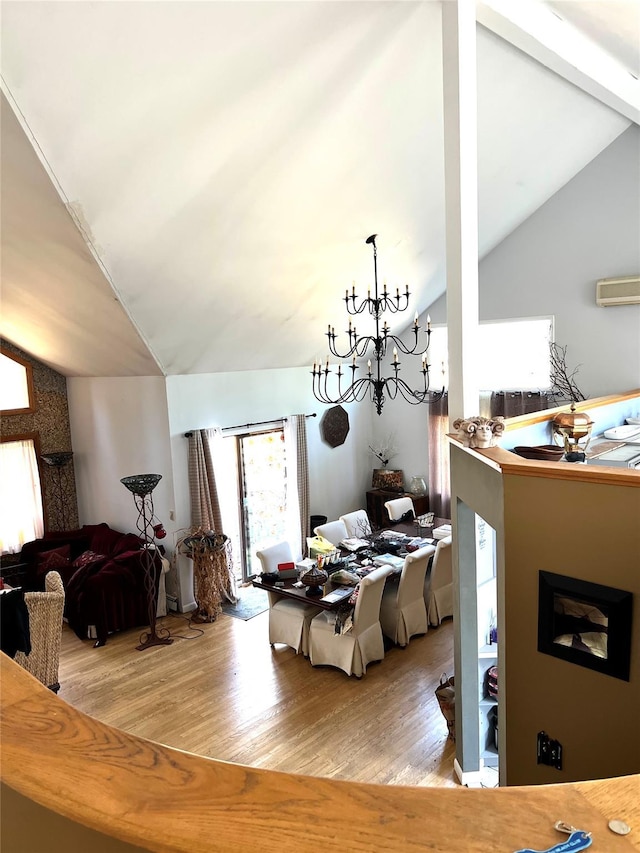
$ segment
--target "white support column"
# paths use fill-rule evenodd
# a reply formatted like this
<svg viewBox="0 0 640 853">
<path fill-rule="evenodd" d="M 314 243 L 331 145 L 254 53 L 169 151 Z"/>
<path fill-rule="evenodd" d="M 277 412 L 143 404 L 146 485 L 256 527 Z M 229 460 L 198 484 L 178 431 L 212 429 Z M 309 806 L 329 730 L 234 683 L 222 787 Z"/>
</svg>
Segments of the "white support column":
<svg viewBox="0 0 640 853">
<path fill-rule="evenodd" d="M 477 113 L 476 81 L 476 21 L 474 0 L 446 0 L 442 5 L 444 134 L 447 283 L 447 315 L 449 362 L 449 412 L 450 424 L 455 418 L 477 414 L 479 405 L 479 359 L 476 345 L 478 321 Z"/>
</svg>

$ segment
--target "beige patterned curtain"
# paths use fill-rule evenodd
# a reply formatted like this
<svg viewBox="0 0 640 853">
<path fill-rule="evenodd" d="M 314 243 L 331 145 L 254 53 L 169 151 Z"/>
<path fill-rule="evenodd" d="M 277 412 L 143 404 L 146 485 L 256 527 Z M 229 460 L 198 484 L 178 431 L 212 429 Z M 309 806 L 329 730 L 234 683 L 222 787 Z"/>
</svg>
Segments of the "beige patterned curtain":
<svg viewBox="0 0 640 853">
<path fill-rule="evenodd" d="M 212 430 L 194 430 L 188 438 L 188 469 L 191 503 L 191 523 L 193 527 L 200 527 L 206 530 L 212 530 L 218 533 L 222 533 L 222 523 L 212 459 L 211 446 Z"/>
<path fill-rule="evenodd" d="M 289 416 L 286 420 L 284 428 L 287 457 L 288 474 L 287 479 L 287 511 L 292 540 L 291 545 L 295 555 L 299 556 L 303 555 L 306 545 L 306 539 L 310 534 L 308 456 L 307 451 L 306 428 L 306 418 L 303 414 Z M 290 471 L 295 471 L 295 476 L 290 475 Z"/>
<path fill-rule="evenodd" d="M 448 391 L 441 399 L 430 403 L 428 416 L 429 494 L 429 510 L 435 513 L 438 518 L 451 518 L 450 466 L 449 461 L 449 450 L 446 436 L 448 429 Z"/>
</svg>

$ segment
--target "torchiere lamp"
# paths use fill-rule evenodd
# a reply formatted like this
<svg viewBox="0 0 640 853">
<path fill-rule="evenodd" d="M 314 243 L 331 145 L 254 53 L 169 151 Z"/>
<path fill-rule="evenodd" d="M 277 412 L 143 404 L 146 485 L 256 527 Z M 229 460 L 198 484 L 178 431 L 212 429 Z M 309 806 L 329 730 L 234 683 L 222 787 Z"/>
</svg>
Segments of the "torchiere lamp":
<svg viewBox="0 0 640 853">
<path fill-rule="evenodd" d="M 52 480 L 52 488 L 50 494 L 49 510 L 52 516 L 50 520 L 50 529 L 57 530 L 67 530 L 70 519 L 67 513 L 67 503 L 72 493 L 69 472 L 66 467 L 71 461 L 74 453 L 70 451 L 43 453 L 40 458 L 56 473 Z"/>
<path fill-rule="evenodd" d="M 157 582 L 156 549 L 155 542 L 156 530 L 153 525 L 154 515 L 152 493 L 163 475 L 155 474 L 140 474 L 126 477 L 121 479 L 121 483 L 133 494 L 136 507 L 138 511 L 137 527 L 140 537 L 143 541 L 143 562 L 145 573 L 144 581 L 147 598 L 149 631 L 141 635 L 141 642 L 135 649 L 142 650 L 159 645 L 170 645 L 173 641 L 167 629 L 161 629 L 159 634 L 156 629 L 157 613 L 157 600 L 156 596 Z"/>
</svg>

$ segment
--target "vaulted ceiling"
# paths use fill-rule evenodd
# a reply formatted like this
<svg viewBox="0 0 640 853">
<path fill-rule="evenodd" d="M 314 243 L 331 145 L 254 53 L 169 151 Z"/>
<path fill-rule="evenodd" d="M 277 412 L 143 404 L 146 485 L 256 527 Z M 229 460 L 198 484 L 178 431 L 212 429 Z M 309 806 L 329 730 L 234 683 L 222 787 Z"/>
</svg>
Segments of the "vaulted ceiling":
<svg viewBox="0 0 640 853">
<path fill-rule="evenodd" d="M 354 282 L 361 293 L 372 284 L 372 258 L 365 237 L 377 232 L 380 278 L 413 292 L 409 316 L 428 307 L 445 289 L 444 178 L 441 4 L 435 0 L 420 2 L 171 2 L 2 1 L 2 336 L 68 376 L 169 375 L 305 365 L 324 354 L 323 333 L 328 323 L 340 325 L 343 293 Z M 603 150 L 639 115 L 640 4 L 603 0 L 517 3 L 519 11 L 531 7 L 545 26 L 514 20 L 494 1 L 478 5 L 477 51 L 478 113 L 479 251 L 481 258 Z M 576 37 L 588 54 L 584 70 L 571 52 Z M 594 57 L 605 59 L 600 77 Z"/>
</svg>

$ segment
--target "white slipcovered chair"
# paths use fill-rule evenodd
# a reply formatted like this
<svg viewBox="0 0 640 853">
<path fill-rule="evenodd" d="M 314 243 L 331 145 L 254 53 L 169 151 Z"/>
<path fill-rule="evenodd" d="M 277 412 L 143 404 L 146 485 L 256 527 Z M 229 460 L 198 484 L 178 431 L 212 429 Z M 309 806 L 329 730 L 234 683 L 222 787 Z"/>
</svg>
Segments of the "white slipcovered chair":
<svg viewBox="0 0 640 853">
<path fill-rule="evenodd" d="M 283 597 L 275 590 L 268 590 L 269 606 L 269 641 L 272 646 L 277 643 L 288 645 L 298 653 L 302 652 L 307 657 L 309 653 L 309 628 L 312 618 L 322 611 L 311 603 Z M 293 556 L 289 542 L 283 542 L 255 552 L 261 563 L 263 572 L 277 572 L 279 564 L 293 561 Z"/>
<path fill-rule="evenodd" d="M 58 692 L 60 685 L 58 676 L 65 595 L 62 579 L 58 571 L 51 571 L 45 576 L 45 592 L 25 592 L 24 599 L 29 615 L 29 625 L 31 644 L 31 652 L 27 655 L 20 651 L 15 654 L 15 661 L 51 690 Z"/>
<path fill-rule="evenodd" d="M 408 497 L 404 497 L 385 502 L 384 506 L 387 510 L 390 521 L 394 522 L 399 521 L 409 512 L 415 519 L 415 511 L 412 499 Z"/>
<path fill-rule="evenodd" d="M 427 611 L 424 598 L 425 579 L 430 559 L 436 551 L 436 547 L 429 545 L 407 555 L 397 585 L 390 583 L 384 589 L 380 612 L 380 621 L 383 632 L 389 639 L 401 646 L 406 646 L 413 635 L 428 633 Z"/>
<path fill-rule="evenodd" d="M 449 535 L 438 542 L 430 571 L 425 579 L 424 590 L 424 598 L 427 609 L 429 623 L 434 626 L 439 625 L 444 617 L 453 615 L 452 547 L 452 539 Z"/>
<path fill-rule="evenodd" d="M 347 529 L 343 521 L 339 519 L 335 521 L 329 522 L 318 526 L 314 528 L 314 534 L 321 536 L 330 542 L 334 545 L 338 546 L 342 540 L 348 537 Z"/>
<path fill-rule="evenodd" d="M 372 531 L 371 525 L 366 510 L 362 509 L 340 516 L 340 520 L 345 524 L 348 537 L 354 537 L 359 538 L 365 536 L 370 535 Z"/>
<path fill-rule="evenodd" d="M 368 663 L 384 659 L 384 642 L 379 619 L 380 615 L 380 604 L 386 579 L 392 570 L 389 566 L 383 566 L 373 571 L 361 580 L 357 599 L 353 615 L 353 624 L 351 630 L 342 634 L 335 634 L 336 613 L 332 611 L 323 611 L 312 620 L 310 631 L 310 658 L 312 665 L 330 665 L 341 669 L 349 675 L 353 674 L 360 677 L 365 673 Z"/>
</svg>

